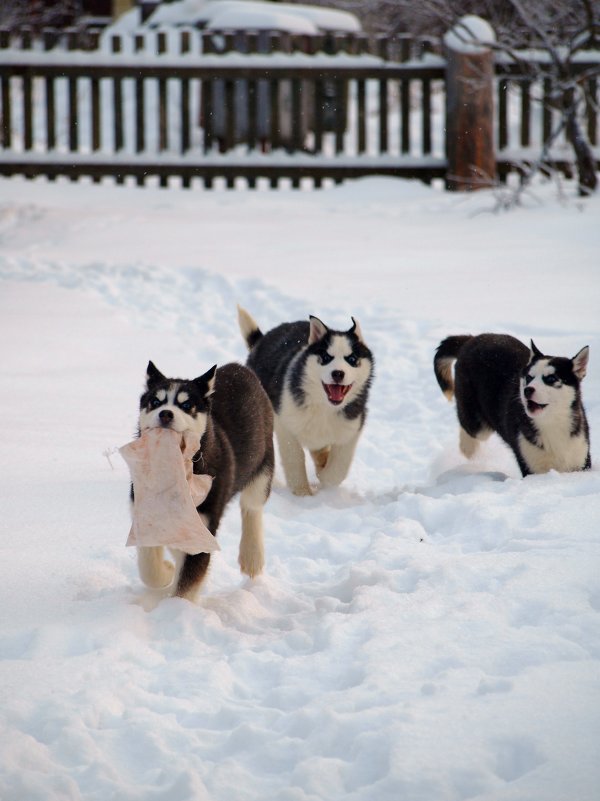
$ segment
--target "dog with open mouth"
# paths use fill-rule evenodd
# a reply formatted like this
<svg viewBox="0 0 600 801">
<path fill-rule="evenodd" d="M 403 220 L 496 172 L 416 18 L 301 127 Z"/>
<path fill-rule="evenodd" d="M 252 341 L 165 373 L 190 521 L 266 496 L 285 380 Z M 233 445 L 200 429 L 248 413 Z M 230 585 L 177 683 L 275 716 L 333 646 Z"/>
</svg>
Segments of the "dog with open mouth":
<svg viewBox="0 0 600 801">
<path fill-rule="evenodd" d="M 468 459 L 474 455 L 481 441 L 496 431 L 513 451 L 523 475 L 544 473 L 553 470 L 564 472 L 584 470 L 591 467 L 589 428 L 581 396 L 581 382 L 586 374 L 590 348 L 584 347 L 572 358 L 546 356 L 538 349 L 532 339 L 530 348 L 512 336 L 500 334 L 482 334 L 477 336 L 451 336 L 441 341 L 434 358 L 434 372 L 441 389 L 450 401 L 455 396 L 460 427 L 459 445 L 462 452 Z"/>
<path fill-rule="evenodd" d="M 351 466 L 357 444 L 366 419 L 368 395 L 373 376 L 374 358 L 364 340 L 359 323 L 352 317 L 353 326 L 347 332 L 330 329 L 317 317 L 311 316 L 309 320 L 281 324 L 264 334 L 247 310 L 238 307 L 238 322 L 249 351 L 247 364 L 257 375 L 271 401 L 274 411 L 274 426 L 283 469 L 288 486 L 295 495 L 312 495 L 307 474 L 304 449 L 308 450 L 314 462 L 320 485 L 326 487 L 337 486 L 345 479 Z"/>
</svg>

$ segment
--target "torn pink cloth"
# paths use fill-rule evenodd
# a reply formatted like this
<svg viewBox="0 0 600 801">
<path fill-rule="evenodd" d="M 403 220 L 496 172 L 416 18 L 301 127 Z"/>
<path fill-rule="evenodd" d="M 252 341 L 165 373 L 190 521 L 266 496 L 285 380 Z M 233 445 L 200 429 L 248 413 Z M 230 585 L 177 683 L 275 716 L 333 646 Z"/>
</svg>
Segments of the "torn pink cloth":
<svg viewBox="0 0 600 801">
<path fill-rule="evenodd" d="M 126 546 L 166 546 L 191 554 L 220 550 L 218 543 L 198 514 L 196 508 L 207 496 L 212 484 L 212 476 L 194 474 L 192 460 L 199 447 L 198 436 L 190 431 L 180 433 L 170 429 L 155 428 L 147 430 L 137 439 L 120 448 L 120 452 L 129 467 L 134 489 L 133 520 Z"/>
</svg>

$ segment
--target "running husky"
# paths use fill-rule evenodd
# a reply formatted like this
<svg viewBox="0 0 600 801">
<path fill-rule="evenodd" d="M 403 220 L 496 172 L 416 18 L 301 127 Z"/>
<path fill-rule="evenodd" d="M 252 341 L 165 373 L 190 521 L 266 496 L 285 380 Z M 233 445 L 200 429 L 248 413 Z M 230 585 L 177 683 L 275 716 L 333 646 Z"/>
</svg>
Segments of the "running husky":
<svg viewBox="0 0 600 801">
<path fill-rule="evenodd" d="M 441 389 L 450 401 L 455 394 L 460 428 L 460 449 L 467 458 L 473 457 L 480 440 L 485 440 L 493 431 L 497 432 L 513 451 L 523 475 L 543 473 L 553 470 L 564 472 L 589 469 L 591 465 L 589 431 L 579 384 L 585 378 L 590 348 L 584 347 L 572 358 L 546 356 L 540 352 L 532 340 L 530 349 L 512 336 L 497 334 L 484 334 L 476 336 L 451 336 L 441 342 L 434 357 L 434 372 Z M 452 363 L 456 360 L 454 382 L 452 376 Z"/>
<path fill-rule="evenodd" d="M 303 448 L 307 448 L 312 456 L 320 483 L 325 487 L 339 485 L 347 476 L 366 416 L 366 405 L 373 372 L 373 356 L 365 343 L 358 322 L 352 318 L 353 326 L 347 332 L 333 331 L 313 315 L 310 320 L 281 324 L 264 335 L 247 311 L 238 307 L 240 329 L 250 351 L 246 364 L 256 372 L 272 403 L 275 413 L 275 429 L 286 482 L 295 495 L 312 495 L 307 475 Z"/>
<path fill-rule="evenodd" d="M 203 375 L 193 380 L 167 378 L 149 361 L 146 390 L 140 400 L 139 431 L 159 427 L 170 428 L 178 432 L 190 430 L 198 435 L 198 451 L 193 459 L 195 473 L 211 474 L 214 478 L 209 494 L 197 510 L 211 533 L 215 536 L 226 505 L 235 493 L 241 492 L 242 531 L 239 552 L 239 562 L 242 573 L 253 577 L 262 571 L 264 564 L 262 509 L 269 495 L 274 467 L 273 438 L 273 416 L 269 400 L 252 371 L 241 365 L 231 363 L 219 368 L 213 367 Z M 156 589 L 172 585 L 172 594 L 193 600 L 207 572 L 211 554 L 188 555 L 174 550 L 175 566 L 163 559 L 163 547 L 139 547 L 138 562 L 140 575 L 145 584 Z"/>
</svg>

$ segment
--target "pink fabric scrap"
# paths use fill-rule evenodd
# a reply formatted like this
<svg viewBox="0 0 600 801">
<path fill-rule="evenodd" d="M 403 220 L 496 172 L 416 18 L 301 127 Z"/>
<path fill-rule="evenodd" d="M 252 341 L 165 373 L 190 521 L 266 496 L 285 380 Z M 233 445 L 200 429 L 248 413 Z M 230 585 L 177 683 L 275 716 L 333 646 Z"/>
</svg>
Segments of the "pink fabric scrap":
<svg viewBox="0 0 600 801">
<path fill-rule="evenodd" d="M 192 458 L 199 448 L 198 435 L 190 431 L 180 433 L 170 429 L 155 428 L 144 431 L 140 437 L 120 448 L 120 452 L 129 467 L 134 489 L 132 524 L 126 546 L 165 546 L 191 554 L 221 550 L 216 539 L 202 521 L 195 508 L 208 496 L 213 480 L 211 476 L 193 474 Z"/>
</svg>

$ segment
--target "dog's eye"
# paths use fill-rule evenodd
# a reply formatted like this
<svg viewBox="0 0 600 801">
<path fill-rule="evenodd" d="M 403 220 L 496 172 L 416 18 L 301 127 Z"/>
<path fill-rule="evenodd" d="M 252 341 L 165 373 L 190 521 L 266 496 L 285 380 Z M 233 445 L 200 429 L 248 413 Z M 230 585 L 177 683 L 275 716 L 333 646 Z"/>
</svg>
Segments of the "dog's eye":
<svg viewBox="0 0 600 801">
<path fill-rule="evenodd" d="M 322 351 L 317 354 L 321 364 L 325 365 L 329 363 L 333 360 L 334 357 L 329 354 L 328 352 L 324 351 Z"/>
<path fill-rule="evenodd" d="M 180 404 L 181 408 L 186 412 L 191 410 L 192 406 L 191 402 L 188 399 Z"/>
<path fill-rule="evenodd" d="M 161 401 L 156 397 L 155 397 L 151 399 L 150 404 L 149 404 L 151 408 L 156 408 L 161 405 Z"/>
<path fill-rule="evenodd" d="M 526 374 L 524 377 L 524 379 L 526 383 L 529 383 L 533 380 L 533 376 L 530 374 Z"/>
<path fill-rule="evenodd" d="M 543 376 L 543 379 L 544 383 L 551 386 L 557 383 L 558 379 L 558 377 L 554 374 L 552 374 L 547 376 Z"/>
<path fill-rule="evenodd" d="M 345 357 L 345 361 L 351 366 L 355 367 L 358 363 L 358 358 L 355 354 L 351 354 Z"/>
</svg>

